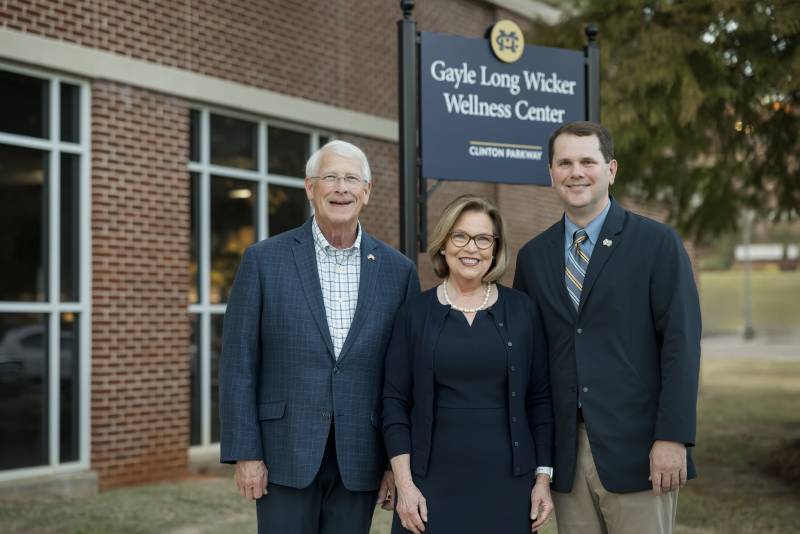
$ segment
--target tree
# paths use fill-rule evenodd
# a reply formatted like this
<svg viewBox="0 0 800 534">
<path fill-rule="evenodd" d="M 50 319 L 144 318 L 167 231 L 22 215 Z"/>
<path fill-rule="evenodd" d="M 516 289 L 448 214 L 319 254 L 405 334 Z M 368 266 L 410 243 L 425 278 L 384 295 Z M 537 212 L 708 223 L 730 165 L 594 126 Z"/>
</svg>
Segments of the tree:
<svg viewBox="0 0 800 534">
<path fill-rule="evenodd" d="M 713 238 L 736 227 L 739 213 L 748 208 L 773 218 L 794 218 L 800 215 L 800 3 L 795 0 L 574 0 L 572 14 L 554 27 L 539 22 L 532 24 L 530 43 L 578 49 L 585 41 L 583 30 L 587 23 L 596 23 L 600 31 L 602 121 L 614 134 L 620 169 L 615 194 L 668 207 L 672 224 L 694 239 Z"/>
</svg>

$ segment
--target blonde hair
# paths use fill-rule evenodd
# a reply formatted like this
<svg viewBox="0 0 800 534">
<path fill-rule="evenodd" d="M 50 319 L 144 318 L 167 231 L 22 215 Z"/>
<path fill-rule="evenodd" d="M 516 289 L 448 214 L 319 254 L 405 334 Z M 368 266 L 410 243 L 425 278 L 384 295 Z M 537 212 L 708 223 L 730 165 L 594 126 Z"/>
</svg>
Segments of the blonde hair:
<svg viewBox="0 0 800 534">
<path fill-rule="evenodd" d="M 440 278 L 446 278 L 449 274 L 449 268 L 444 256 L 439 252 L 446 247 L 449 234 L 456 222 L 463 213 L 472 211 L 487 214 L 492 221 L 496 238 L 494 246 L 494 254 L 491 267 L 484 276 L 482 281 L 488 283 L 497 281 L 502 277 L 508 266 L 509 256 L 505 231 L 502 217 L 496 206 L 489 200 L 479 196 L 466 194 L 454 199 L 443 211 L 431 235 L 427 252 L 431 260 L 436 275 Z"/>
</svg>

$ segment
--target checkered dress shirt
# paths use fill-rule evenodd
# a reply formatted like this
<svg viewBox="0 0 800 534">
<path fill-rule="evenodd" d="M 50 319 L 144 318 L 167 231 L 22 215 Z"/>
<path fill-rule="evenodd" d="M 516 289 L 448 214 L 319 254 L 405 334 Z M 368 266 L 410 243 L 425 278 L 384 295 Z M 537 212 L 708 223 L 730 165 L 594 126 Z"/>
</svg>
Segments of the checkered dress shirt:
<svg viewBox="0 0 800 534">
<path fill-rule="evenodd" d="M 318 270 L 326 316 L 336 358 L 338 359 L 351 325 L 357 307 L 360 273 L 360 256 L 361 228 L 359 222 L 355 243 L 347 249 L 338 249 L 329 244 L 314 218 L 312 228 Z"/>
</svg>

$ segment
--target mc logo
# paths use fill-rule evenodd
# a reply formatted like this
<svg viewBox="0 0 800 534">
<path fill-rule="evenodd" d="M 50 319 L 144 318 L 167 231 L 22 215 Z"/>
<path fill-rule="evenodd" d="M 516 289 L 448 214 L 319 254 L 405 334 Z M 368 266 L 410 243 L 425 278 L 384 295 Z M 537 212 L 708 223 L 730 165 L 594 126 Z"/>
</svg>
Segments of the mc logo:
<svg viewBox="0 0 800 534">
<path fill-rule="evenodd" d="M 511 20 L 499 20 L 492 28 L 490 35 L 490 45 L 495 56 L 501 61 L 507 63 L 512 63 L 517 61 L 522 55 L 524 48 L 524 36 L 519 26 Z"/>
</svg>

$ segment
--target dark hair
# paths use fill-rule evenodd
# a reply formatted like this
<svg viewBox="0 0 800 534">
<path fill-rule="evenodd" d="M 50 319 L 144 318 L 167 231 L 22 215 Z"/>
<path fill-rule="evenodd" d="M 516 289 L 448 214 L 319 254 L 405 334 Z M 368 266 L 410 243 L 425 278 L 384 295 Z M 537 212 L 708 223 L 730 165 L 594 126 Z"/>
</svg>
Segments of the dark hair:
<svg viewBox="0 0 800 534">
<path fill-rule="evenodd" d="M 599 141 L 599 148 L 607 164 L 614 158 L 614 152 L 613 139 L 609 131 L 604 127 L 598 123 L 587 121 L 574 121 L 563 125 L 551 134 L 548 147 L 549 151 L 549 165 L 552 166 L 554 153 L 554 144 L 556 139 L 561 135 L 572 135 L 580 137 L 592 136 L 593 135 L 597 137 Z"/>
</svg>

